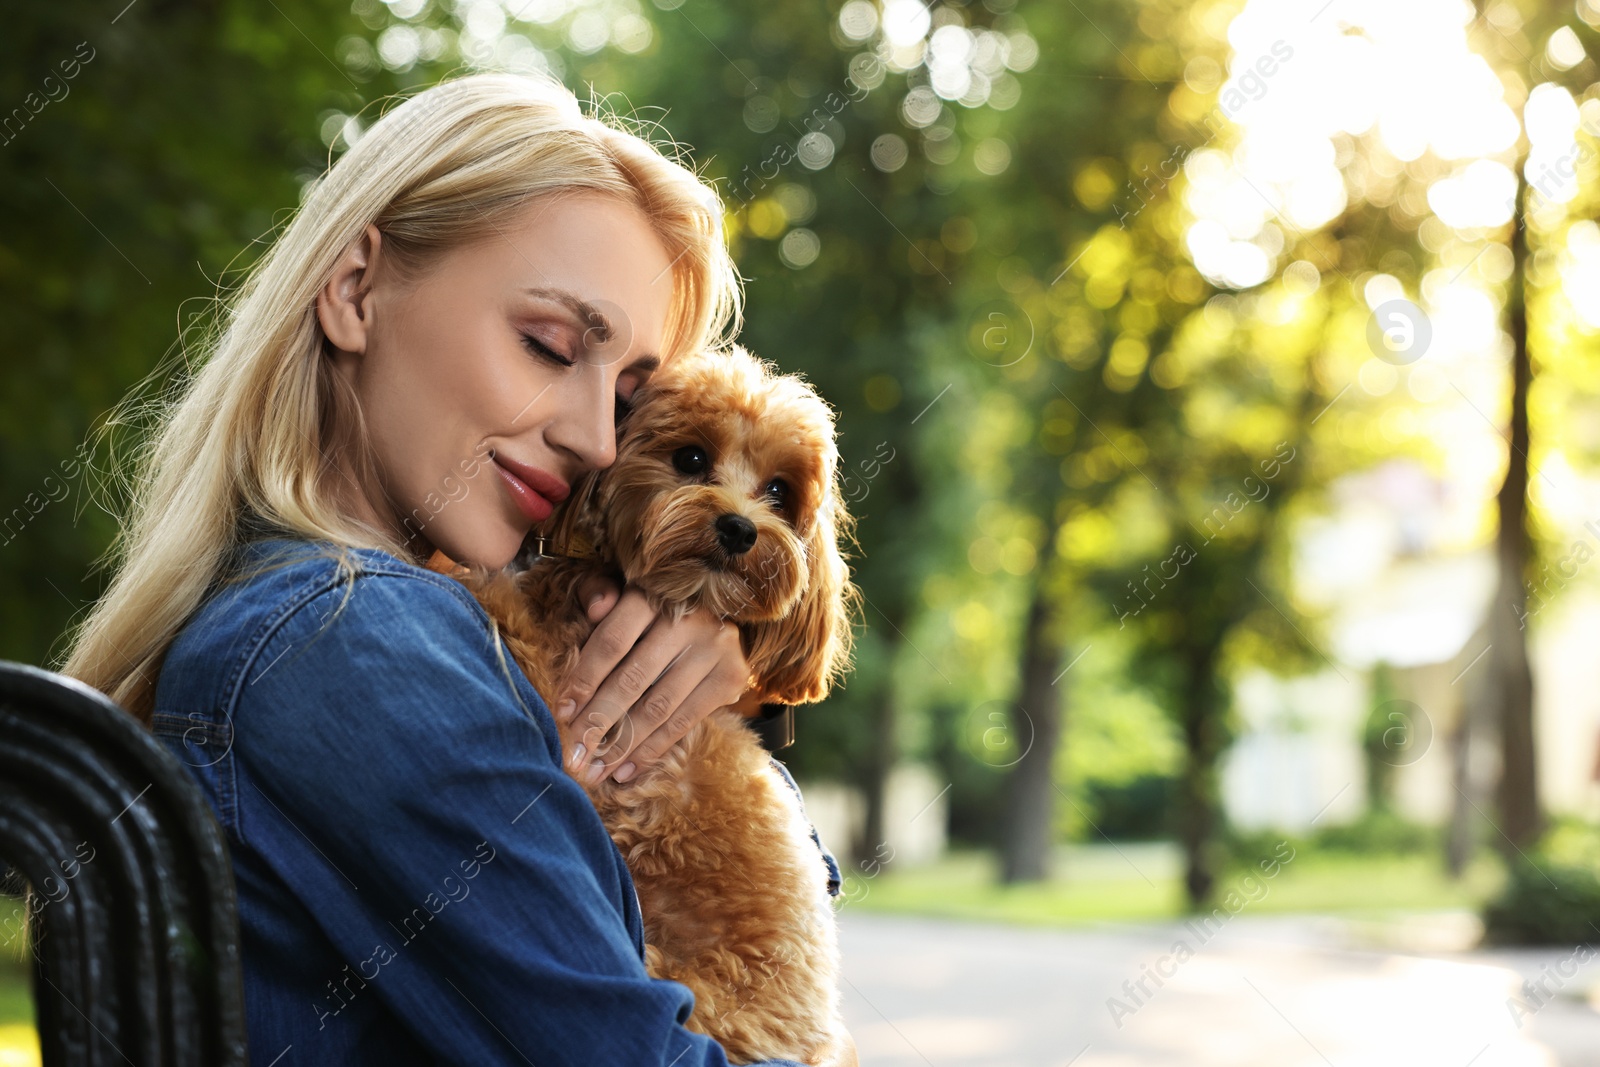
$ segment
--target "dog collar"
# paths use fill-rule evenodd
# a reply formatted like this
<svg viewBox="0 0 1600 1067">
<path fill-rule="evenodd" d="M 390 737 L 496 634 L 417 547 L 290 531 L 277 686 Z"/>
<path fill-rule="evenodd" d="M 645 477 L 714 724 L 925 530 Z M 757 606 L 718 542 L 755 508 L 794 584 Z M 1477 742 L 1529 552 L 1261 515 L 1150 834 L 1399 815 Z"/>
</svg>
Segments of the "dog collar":
<svg viewBox="0 0 1600 1067">
<path fill-rule="evenodd" d="M 564 546 L 564 550 L 551 550 L 546 535 L 535 535 L 535 556 L 540 557 L 586 560 L 599 558 L 599 552 L 587 538 L 577 535 Z"/>
</svg>

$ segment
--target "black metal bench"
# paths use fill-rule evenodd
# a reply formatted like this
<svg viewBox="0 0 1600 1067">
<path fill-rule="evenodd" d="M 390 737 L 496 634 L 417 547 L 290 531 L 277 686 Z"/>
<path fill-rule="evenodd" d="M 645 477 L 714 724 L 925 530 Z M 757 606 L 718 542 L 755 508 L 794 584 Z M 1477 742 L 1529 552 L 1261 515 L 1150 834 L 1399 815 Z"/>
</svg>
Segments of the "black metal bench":
<svg viewBox="0 0 1600 1067">
<path fill-rule="evenodd" d="M 45 1066 L 116 1064 L 228 1067 L 247 1063 L 236 897 L 225 839 L 211 811 L 185 769 L 123 710 L 89 687 L 48 671 L 0 661 L 0 869 L 10 864 L 7 883 L 32 887 L 27 909 L 42 1060 Z"/>
</svg>

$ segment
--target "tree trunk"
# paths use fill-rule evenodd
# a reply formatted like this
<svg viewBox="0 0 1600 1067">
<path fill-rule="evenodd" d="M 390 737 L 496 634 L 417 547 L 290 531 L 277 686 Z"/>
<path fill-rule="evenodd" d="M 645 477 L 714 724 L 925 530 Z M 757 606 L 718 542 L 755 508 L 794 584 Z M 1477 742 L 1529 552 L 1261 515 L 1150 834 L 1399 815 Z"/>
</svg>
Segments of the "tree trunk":
<svg viewBox="0 0 1600 1067">
<path fill-rule="evenodd" d="M 1219 702 L 1215 676 L 1217 649 L 1210 645 L 1191 650 L 1180 711 L 1185 750 L 1185 758 L 1176 800 L 1177 834 L 1185 857 L 1185 889 L 1191 909 L 1199 909 L 1209 900 L 1215 880 L 1210 847 L 1217 825 L 1216 763 L 1220 750 Z"/>
<path fill-rule="evenodd" d="M 1048 877 L 1056 794 L 1053 766 L 1062 730 L 1059 644 L 1054 629 L 1054 615 L 1042 575 L 1035 586 L 1024 633 L 1021 672 L 1020 712 L 1013 717 L 1012 733 L 1021 753 L 1008 778 L 1002 860 L 1002 880 L 1006 883 L 1041 881 Z"/>
<path fill-rule="evenodd" d="M 1480 814 L 1491 802 L 1488 796 L 1490 781 L 1481 755 L 1494 750 L 1493 740 L 1497 724 L 1493 721 L 1497 705 L 1488 689 L 1490 670 L 1485 653 L 1489 637 L 1486 623 L 1473 636 L 1459 655 L 1457 662 L 1465 661 L 1466 665 L 1453 684 L 1462 691 L 1462 700 L 1456 727 L 1451 737 L 1452 778 L 1454 789 L 1446 841 L 1446 864 L 1451 877 L 1460 879 L 1470 865 L 1478 845 Z"/>
<path fill-rule="evenodd" d="M 1499 525 L 1495 546 L 1500 579 L 1490 617 L 1490 693 L 1498 707 L 1502 761 L 1497 793 L 1501 835 L 1499 845 L 1509 857 L 1534 844 L 1544 830 L 1539 803 L 1533 717 L 1533 684 L 1527 650 L 1525 582 L 1529 567 L 1530 543 L 1527 527 L 1527 500 L 1530 438 L 1528 395 L 1532 377 L 1525 296 L 1526 286 L 1527 235 L 1523 214 L 1519 210 L 1512 218 L 1513 269 L 1508 298 L 1508 328 L 1513 342 L 1508 467 L 1497 497 Z M 1518 209 L 1526 203 L 1525 179 L 1518 167 Z"/>
<path fill-rule="evenodd" d="M 868 758 L 867 775 L 863 790 L 865 811 L 861 839 L 853 844 L 854 859 L 858 869 L 869 871 L 875 875 L 892 861 L 892 851 L 887 847 L 886 804 L 887 780 L 898 756 L 895 736 L 897 715 L 895 687 L 888 683 L 872 705 L 877 709 L 873 723 L 873 734 Z"/>
</svg>

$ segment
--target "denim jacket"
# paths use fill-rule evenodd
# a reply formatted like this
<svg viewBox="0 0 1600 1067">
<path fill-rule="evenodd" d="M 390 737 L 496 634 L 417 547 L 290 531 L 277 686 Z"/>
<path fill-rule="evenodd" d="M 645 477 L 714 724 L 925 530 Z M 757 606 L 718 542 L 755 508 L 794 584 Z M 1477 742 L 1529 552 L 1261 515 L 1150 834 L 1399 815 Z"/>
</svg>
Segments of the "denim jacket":
<svg viewBox="0 0 1600 1067">
<path fill-rule="evenodd" d="M 272 537 L 240 546 L 230 580 L 219 581 L 171 646 L 158 679 L 152 730 L 198 781 L 227 835 L 238 894 L 249 1043 L 253 1062 L 274 1067 L 331 1064 L 597 1065 L 683 1067 L 728 1063 L 718 1043 L 686 1028 L 694 997 L 683 984 L 649 977 L 643 963 L 643 926 L 631 876 L 584 791 L 563 771 L 560 738 L 547 704 L 496 644 L 487 614 L 460 584 L 376 550 L 340 550 L 326 543 Z M 838 868 L 818 843 L 836 891 Z"/>
</svg>

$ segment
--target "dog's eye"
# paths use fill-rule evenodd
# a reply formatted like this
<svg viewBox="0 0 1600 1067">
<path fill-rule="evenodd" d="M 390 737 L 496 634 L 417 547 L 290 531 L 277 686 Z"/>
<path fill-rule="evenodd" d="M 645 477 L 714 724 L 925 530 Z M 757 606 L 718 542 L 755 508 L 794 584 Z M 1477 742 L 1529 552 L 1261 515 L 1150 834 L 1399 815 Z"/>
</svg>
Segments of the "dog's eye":
<svg viewBox="0 0 1600 1067">
<path fill-rule="evenodd" d="M 695 475 L 704 473 L 709 466 L 709 458 L 705 450 L 698 446 L 686 446 L 677 450 L 673 456 L 673 462 L 676 469 L 684 474 Z"/>
<path fill-rule="evenodd" d="M 766 485 L 764 492 L 767 499 L 778 509 L 784 509 L 788 504 L 790 496 L 790 486 L 783 478 L 775 478 Z"/>
</svg>

